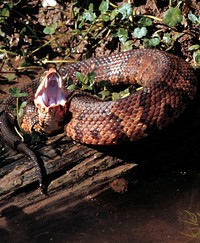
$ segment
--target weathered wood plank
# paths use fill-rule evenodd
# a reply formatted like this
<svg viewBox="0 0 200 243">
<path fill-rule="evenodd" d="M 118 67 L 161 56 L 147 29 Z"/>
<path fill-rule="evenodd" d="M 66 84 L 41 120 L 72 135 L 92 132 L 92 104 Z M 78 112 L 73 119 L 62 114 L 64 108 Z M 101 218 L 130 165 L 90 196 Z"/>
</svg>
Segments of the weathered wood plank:
<svg viewBox="0 0 200 243">
<path fill-rule="evenodd" d="M 68 198 L 78 198 L 85 197 L 86 194 L 101 192 L 109 188 L 109 183 L 116 178 L 132 169 L 137 164 L 131 163 L 126 163 L 121 159 L 107 155 L 93 148 L 75 143 L 68 140 L 64 135 L 58 135 L 45 143 L 34 148 L 43 161 L 46 172 L 46 177 L 49 181 L 48 192 L 48 196 L 42 195 L 38 188 L 37 177 L 35 173 L 35 169 L 31 161 L 22 155 L 15 155 L 10 157 L 4 158 L 3 166 L 0 171 L 0 208 L 7 207 L 13 203 L 19 207 L 27 207 L 34 204 L 34 209 L 36 203 L 47 206 L 53 205 L 53 208 L 61 200 L 68 200 Z M 11 156 L 14 152 L 10 152 Z"/>
<path fill-rule="evenodd" d="M 37 213 L 40 217 L 62 211 L 81 202 L 91 196 L 97 195 L 110 188 L 109 183 L 116 179 L 127 175 L 130 180 L 155 173 L 162 173 L 162 170 L 170 169 L 177 164 L 185 163 L 198 160 L 198 154 L 200 150 L 199 128 L 200 122 L 200 98 L 199 94 L 184 115 L 168 128 L 147 138 L 140 141 L 123 145 L 110 147 L 94 147 L 82 145 L 69 140 L 63 133 L 51 138 L 47 142 L 35 146 L 34 149 L 42 161 L 46 170 L 46 178 L 49 183 L 48 188 L 48 196 L 42 195 L 38 187 L 38 182 L 33 165 L 29 159 L 22 155 L 9 150 L 0 154 L 1 167 L 0 172 L 0 211 L 15 205 L 12 210 L 20 208 L 27 213 Z"/>
</svg>

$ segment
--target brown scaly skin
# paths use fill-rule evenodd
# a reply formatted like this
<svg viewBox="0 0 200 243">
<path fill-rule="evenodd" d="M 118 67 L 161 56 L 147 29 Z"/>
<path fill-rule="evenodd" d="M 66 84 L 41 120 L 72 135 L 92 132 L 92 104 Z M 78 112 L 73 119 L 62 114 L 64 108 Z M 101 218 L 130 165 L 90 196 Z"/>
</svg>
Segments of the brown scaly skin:
<svg viewBox="0 0 200 243">
<path fill-rule="evenodd" d="M 20 140 L 19 136 L 17 136 L 16 132 L 14 129 L 12 120 L 3 108 L 1 108 L 0 111 L 0 125 L 2 137 L 4 138 L 5 143 L 7 143 L 11 148 L 20 152 L 24 154 L 30 158 L 34 164 L 35 169 L 38 176 L 40 189 L 41 189 L 42 193 L 45 193 L 45 187 L 43 183 L 43 179 L 41 167 L 37 157 L 33 151 L 24 143 Z"/>
<path fill-rule="evenodd" d="M 74 140 L 85 144 L 102 145 L 107 145 L 118 144 L 127 141 L 134 141 L 147 136 L 157 129 L 159 130 L 165 127 L 181 114 L 190 100 L 192 100 L 196 92 L 196 78 L 192 69 L 189 64 L 182 59 L 168 53 L 162 51 L 149 49 L 142 49 L 113 54 L 107 57 L 92 58 L 87 60 L 70 65 L 66 65 L 60 68 L 59 72 L 65 82 L 70 76 L 76 84 L 76 72 L 81 71 L 85 76 L 90 72 L 95 73 L 95 81 L 107 80 L 116 85 L 121 83 L 142 85 L 143 89 L 125 98 L 114 101 L 102 101 L 84 92 L 78 91 L 71 92 L 67 90 L 67 98 L 66 127 L 65 125 L 66 134 Z M 22 123 L 24 129 L 30 132 L 38 119 L 40 124 L 37 128 L 45 131 L 45 127 L 49 122 L 48 117 L 48 113 L 38 118 L 36 114 L 34 106 L 28 106 L 26 114 L 23 119 Z M 45 105 L 39 103 L 38 109 L 45 110 L 50 109 Z M 51 68 L 45 77 L 50 80 L 51 73 L 56 73 Z M 42 94 L 41 88 L 36 92 L 35 83 L 31 93 L 35 92 Z M 58 121 L 57 117 L 50 122 L 57 125 Z M 37 94 L 34 99 L 37 100 Z M 50 116 L 51 120 L 54 117 Z"/>
<path fill-rule="evenodd" d="M 196 78 L 189 64 L 182 59 L 168 53 L 156 50 L 141 49 L 114 54 L 107 57 L 92 58 L 82 62 L 62 67 L 59 71 L 64 80 L 70 76 L 76 83 L 75 75 L 77 71 L 81 71 L 85 75 L 89 72 L 94 72 L 96 76 L 96 82 L 103 80 L 108 80 L 114 84 L 124 83 L 139 84 L 144 88 L 126 98 L 115 101 L 109 101 L 103 102 L 86 95 L 83 93 L 75 94 L 68 105 L 68 112 L 71 117 L 70 121 L 66 125 L 66 135 L 81 143 L 97 145 L 106 145 L 117 144 L 126 141 L 133 141 L 147 136 L 156 129 L 160 130 L 166 126 L 182 113 L 188 103 L 194 96 L 196 92 Z"/>
<path fill-rule="evenodd" d="M 166 126 L 182 113 L 190 100 L 192 100 L 196 92 L 196 78 L 192 69 L 189 64 L 182 59 L 162 51 L 140 49 L 111 55 L 107 57 L 92 58 L 75 64 L 61 67 L 59 72 L 65 82 L 69 76 L 76 82 L 75 76 L 77 71 L 81 72 L 85 75 L 90 72 L 95 72 L 95 81 L 107 80 L 111 82 L 115 85 L 122 83 L 137 84 L 142 85 L 142 89 L 126 98 L 120 99 L 116 101 L 102 101 L 84 92 L 75 91 L 73 92 L 67 91 L 67 103 L 66 124 L 65 128 L 67 136 L 81 143 L 97 145 L 108 145 L 117 144 L 126 141 L 133 141 L 147 136 L 155 130 L 160 130 Z M 28 105 L 24 110 L 25 114 L 22 118 L 22 125 L 24 129 L 30 132 L 33 130 L 45 130 L 45 116 L 41 120 L 33 103 L 39 82 L 34 82 L 22 89 L 29 93 L 29 98 Z M 1 123 L 7 128 L 2 133 L 5 140 L 9 137 L 8 121 L 5 114 L 10 112 L 8 106 L 14 102 L 14 98 L 10 97 L 5 101 L 5 111 L 1 117 Z M 18 141 L 14 136 L 12 142 Z M 58 118 L 54 120 L 58 123 Z M 35 165 L 37 164 L 32 157 Z"/>
</svg>

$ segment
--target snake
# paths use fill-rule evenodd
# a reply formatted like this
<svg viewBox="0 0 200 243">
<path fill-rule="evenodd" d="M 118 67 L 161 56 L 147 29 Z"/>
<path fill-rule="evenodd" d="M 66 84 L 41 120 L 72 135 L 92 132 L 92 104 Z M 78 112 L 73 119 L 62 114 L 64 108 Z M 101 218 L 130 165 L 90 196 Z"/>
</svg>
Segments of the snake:
<svg viewBox="0 0 200 243">
<path fill-rule="evenodd" d="M 137 49 L 128 51 L 110 54 L 109 56 L 94 57 L 68 65 L 61 65 L 58 71 L 51 67 L 44 75 L 41 82 L 33 82 L 22 89 L 29 93 L 28 104 L 24 110 L 24 114 L 21 119 L 22 128 L 30 133 L 34 130 L 47 133 L 49 135 L 58 131 L 64 127 L 66 135 L 73 140 L 83 144 L 100 145 L 115 145 L 125 142 L 134 141 L 148 136 L 156 131 L 164 128 L 170 124 L 181 115 L 187 106 L 195 96 L 197 88 L 197 79 L 193 68 L 183 59 L 167 52 L 155 49 Z M 76 73 L 80 72 L 85 75 L 89 73 L 94 73 L 95 77 L 95 82 L 99 82 L 103 80 L 109 81 L 114 85 L 126 84 L 139 86 L 138 91 L 133 93 L 126 97 L 112 101 L 104 101 L 92 95 L 80 90 L 67 90 L 67 81 L 69 77 L 77 84 Z M 13 97 L 8 97 L 4 103 L 4 109 L 6 114 L 10 114 L 9 105 L 14 102 Z M 1 124 L 6 122 L 5 116 Z"/>
</svg>

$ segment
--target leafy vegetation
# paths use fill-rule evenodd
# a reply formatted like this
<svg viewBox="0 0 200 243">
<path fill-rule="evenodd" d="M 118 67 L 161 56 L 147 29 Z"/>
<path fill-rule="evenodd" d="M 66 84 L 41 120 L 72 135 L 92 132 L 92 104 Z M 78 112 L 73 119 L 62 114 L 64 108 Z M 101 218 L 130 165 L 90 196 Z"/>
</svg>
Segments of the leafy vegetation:
<svg viewBox="0 0 200 243">
<path fill-rule="evenodd" d="M 123 88 L 125 89 L 121 91 L 117 91 L 121 88 L 117 87 L 113 87 L 110 83 L 105 80 L 100 81 L 102 82 L 96 82 L 95 84 L 95 74 L 93 73 L 89 73 L 86 75 L 81 74 L 83 73 L 78 72 L 77 71 L 76 76 L 77 81 L 76 86 L 73 82 L 73 80 L 69 80 L 68 82 L 69 84 L 68 89 L 71 90 L 77 90 L 88 91 L 92 92 L 92 94 L 103 100 L 115 100 L 126 97 L 127 96 L 131 93 L 130 92 L 136 91 L 135 87 L 131 85 L 129 87 Z"/>
<path fill-rule="evenodd" d="M 163 17 L 153 15 L 155 11 L 152 10 L 152 15 L 148 14 L 141 14 L 137 7 L 130 3 L 123 2 L 116 4 L 108 0 L 103 0 L 98 4 L 88 0 L 86 5 L 76 2 L 66 3 L 62 5 L 57 4 L 53 7 L 49 6 L 44 7 L 41 2 L 36 0 L 27 2 L 22 0 L 18 1 L 12 1 L 6 0 L 0 4 L 1 8 L 0 13 L 0 57 L 4 64 L 11 66 L 16 70 L 31 68 L 34 65 L 43 65 L 56 60 L 59 63 L 71 57 L 76 59 L 88 57 L 94 53 L 98 54 L 99 52 L 106 53 L 119 50 L 123 51 L 143 46 L 150 48 L 156 47 L 163 50 L 176 49 L 176 43 L 182 36 L 186 36 L 188 33 L 192 35 L 192 45 L 198 45 L 200 17 L 191 9 L 186 9 L 184 1 L 170 1 L 168 6 L 160 7 L 163 12 Z M 190 48 L 190 50 L 188 45 L 187 53 L 195 53 L 194 64 L 199 66 L 199 49 Z M 11 60 L 11 59 L 20 60 L 16 67 Z"/>
<path fill-rule="evenodd" d="M 163 50 L 169 51 L 188 59 L 195 67 L 199 67 L 200 63 L 199 27 L 200 23 L 200 18 L 197 6 L 198 3 L 194 1 L 193 6 L 189 6 L 183 1 L 178 0 L 165 2 L 160 6 L 154 6 L 150 4 L 136 6 L 129 1 L 117 3 L 113 0 L 89 1 L 72 1 L 61 4 L 55 1 L 41 1 L 37 0 L 27 1 L 21 0 L 17 1 L 11 0 L 4 0 L 0 5 L 0 58 L 2 62 L 0 78 L 5 79 L 9 82 L 26 71 L 30 73 L 37 67 L 43 67 L 46 69 L 48 64 L 53 63 L 58 66 L 63 63 L 68 63 L 87 58 L 93 55 L 97 56 L 104 55 L 114 52 L 124 51 L 136 48 L 157 48 Z M 132 87 L 124 87 L 122 91 L 116 90 L 104 80 L 98 84 L 94 84 L 94 74 L 90 73 L 86 76 L 80 73 L 77 73 L 78 84 L 76 86 L 69 81 L 69 89 L 77 89 L 89 91 L 105 100 L 110 99 L 117 99 L 128 95 L 136 90 Z M 17 121 L 19 119 L 25 105 L 24 101 L 19 105 L 19 100 L 23 94 L 21 90 L 11 90 L 12 95 L 16 97 Z"/>
<path fill-rule="evenodd" d="M 150 48 L 156 48 L 172 52 L 188 59 L 195 67 L 199 67 L 200 63 L 199 26 L 200 24 L 200 18 L 196 2 L 189 6 L 184 1 L 176 0 L 163 3 L 163 6 L 154 6 L 147 1 L 146 5 L 136 6 L 128 1 L 118 3 L 109 0 L 93 1 L 86 1 L 82 3 L 78 1 L 64 2 L 62 5 L 55 1 L 45 1 L 33 0 L 28 2 L 21 0 L 17 1 L 9 0 L 5 0 L 0 5 L 0 59 L 2 60 L 1 69 L 5 71 L 1 75 L 9 81 L 13 80 L 18 75 L 25 71 L 32 71 L 37 66 L 44 66 L 45 69 L 50 62 L 59 65 L 64 62 L 68 63 L 95 55 L 96 56 L 143 47 Z M 124 91 L 120 92 L 116 92 L 112 87 L 105 82 L 101 82 L 100 86 L 94 85 L 94 74 L 88 74 L 85 78 L 83 74 L 77 73 L 78 85 L 76 88 L 73 83 L 69 83 L 69 89 L 93 90 L 94 93 L 104 99 L 110 98 L 114 99 L 128 95 L 132 91 L 132 87 L 125 87 Z"/>
</svg>

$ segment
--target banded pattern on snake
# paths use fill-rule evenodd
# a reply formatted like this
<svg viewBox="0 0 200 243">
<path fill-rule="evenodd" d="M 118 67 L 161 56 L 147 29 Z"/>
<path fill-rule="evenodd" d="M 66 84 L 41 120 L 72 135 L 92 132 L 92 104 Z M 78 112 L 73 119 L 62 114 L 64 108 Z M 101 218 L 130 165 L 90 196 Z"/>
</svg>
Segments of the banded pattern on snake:
<svg viewBox="0 0 200 243">
<path fill-rule="evenodd" d="M 106 145 L 117 144 L 126 141 L 133 141 L 147 136 L 157 129 L 159 130 L 165 127 L 181 114 L 190 100 L 192 100 L 196 92 L 197 83 L 195 75 L 189 64 L 182 59 L 171 54 L 162 51 L 149 49 L 136 50 L 123 52 L 104 57 L 93 58 L 70 65 L 64 65 L 59 69 L 59 73 L 54 69 L 50 69 L 43 79 L 41 84 L 34 82 L 23 89 L 29 93 L 29 105 L 25 108 L 22 120 L 22 127 L 30 132 L 33 129 L 46 131 L 48 133 L 54 132 L 59 129 L 65 124 L 66 134 L 74 140 L 85 144 L 102 145 Z M 114 101 L 103 101 L 92 96 L 84 92 L 76 91 L 67 91 L 65 82 L 69 76 L 76 82 L 76 71 L 80 71 L 85 75 L 90 72 L 95 73 L 95 81 L 107 80 L 116 85 L 121 83 L 132 84 L 138 84 L 144 87 L 137 92 L 125 98 Z M 7 108 L 14 101 L 11 97 L 5 103 Z M 36 107 L 32 104 L 34 99 Z"/>
<path fill-rule="evenodd" d="M 162 51 L 156 50 L 141 49 L 114 54 L 106 57 L 93 58 L 67 66 L 62 67 L 59 71 L 64 80 L 68 77 L 72 77 L 76 83 L 75 74 L 78 70 L 85 74 L 89 72 L 94 72 L 96 76 L 96 81 L 107 80 L 115 84 L 126 83 L 135 84 L 137 83 L 143 87 L 142 89 L 128 97 L 114 101 L 109 101 L 103 102 L 94 98 L 81 93 L 74 94 L 68 105 L 68 113 L 70 113 L 70 120 L 66 127 L 66 132 L 68 136 L 77 141 L 83 143 L 96 145 L 101 144 L 105 145 L 116 144 L 125 141 L 133 141 L 147 136 L 156 129 L 161 129 L 165 127 L 181 114 L 190 100 L 193 99 L 196 92 L 196 78 L 194 73 L 189 64 L 180 58 Z"/>
<path fill-rule="evenodd" d="M 133 141 L 147 136 L 155 130 L 159 130 L 165 127 L 176 119 L 184 110 L 189 102 L 194 98 L 197 87 L 197 81 L 194 72 L 188 63 L 182 59 L 171 54 L 157 50 L 148 50 L 142 49 L 113 54 L 106 57 L 93 58 L 70 65 L 60 67 L 59 72 L 52 68 L 45 75 L 41 83 L 37 80 L 22 89 L 30 94 L 27 100 L 28 104 L 24 109 L 24 113 L 21 119 L 21 125 L 23 129 L 29 132 L 35 131 L 44 131 L 49 134 L 60 129 L 65 125 L 65 129 L 67 136 L 80 143 L 98 145 L 107 145 L 118 144 L 125 141 Z M 95 73 L 95 81 L 107 80 L 116 85 L 121 83 L 132 84 L 138 84 L 143 87 L 137 92 L 125 98 L 114 101 L 103 101 L 84 92 L 66 90 L 66 80 L 70 76 L 76 84 L 76 74 L 77 70 L 86 75 L 90 72 Z M 2 105 L 0 111 L 0 116 L 1 132 L 4 139 L 10 146 L 19 151 L 24 153 L 33 160 L 39 179 L 41 189 L 44 193 L 44 189 L 42 171 L 38 160 L 33 151 L 20 141 L 14 130 L 9 128 L 10 124 L 13 125 L 14 120 L 13 111 L 9 108 L 16 102 L 14 97 L 9 96 Z"/>
</svg>

